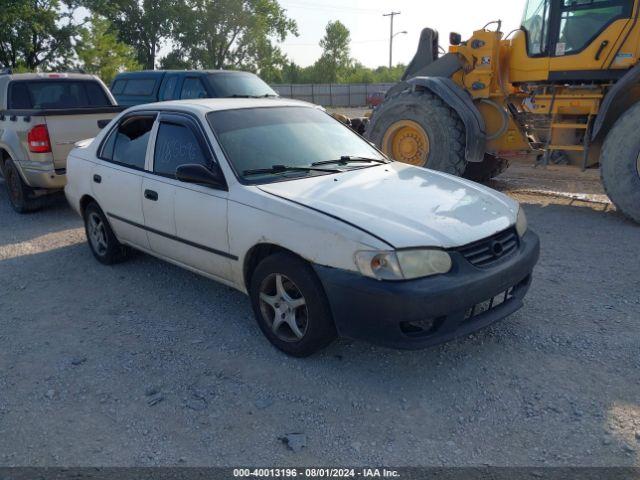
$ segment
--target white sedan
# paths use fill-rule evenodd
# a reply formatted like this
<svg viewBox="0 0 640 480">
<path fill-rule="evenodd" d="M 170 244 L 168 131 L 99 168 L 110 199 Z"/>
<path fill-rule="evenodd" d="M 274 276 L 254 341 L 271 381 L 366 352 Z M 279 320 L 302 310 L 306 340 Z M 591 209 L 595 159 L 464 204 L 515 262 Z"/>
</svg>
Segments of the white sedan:
<svg viewBox="0 0 640 480">
<path fill-rule="evenodd" d="M 475 331 L 518 310 L 530 285 L 532 271 L 539 255 L 539 240 L 527 227 L 525 216 L 516 201 L 489 188 L 441 173 L 390 161 L 369 143 L 317 107 L 306 103 L 279 99 L 210 99 L 167 102 L 135 106 L 115 118 L 95 139 L 79 145 L 68 157 L 66 196 L 75 210 L 84 218 L 90 248 L 98 261 L 108 265 L 124 259 L 130 246 L 248 293 L 260 328 L 276 347 L 294 356 L 310 355 L 341 335 L 399 348 L 420 348 Z"/>
</svg>

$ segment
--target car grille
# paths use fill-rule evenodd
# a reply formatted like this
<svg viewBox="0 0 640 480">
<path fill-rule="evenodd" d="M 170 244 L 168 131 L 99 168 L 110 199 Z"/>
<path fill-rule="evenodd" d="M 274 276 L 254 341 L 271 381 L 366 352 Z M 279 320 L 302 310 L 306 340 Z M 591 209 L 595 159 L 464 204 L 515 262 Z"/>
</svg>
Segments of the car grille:
<svg viewBox="0 0 640 480">
<path fill-rule="evenodd" d="M 472 265 L 479 267 L 488 267 L 500 260 L 514 253 L 517 249 L 519 245 L 519 240 L 516 231 L 512 228 L 499 233 L 493 236 L 457 249 Z"/>
</svg>

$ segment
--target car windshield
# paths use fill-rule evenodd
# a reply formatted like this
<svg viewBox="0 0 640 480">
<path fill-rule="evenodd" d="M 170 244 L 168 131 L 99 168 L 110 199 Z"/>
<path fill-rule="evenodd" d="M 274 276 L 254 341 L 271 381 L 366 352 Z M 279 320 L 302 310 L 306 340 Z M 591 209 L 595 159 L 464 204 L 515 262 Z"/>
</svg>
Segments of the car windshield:
<svg viewBox="0 0 640 480">
<path fill-rule="evenodd" d="M 240 178 L 251 183 L 264 183 L 287 179 L 334 173 L 339 170 L 374 166 L 386 160 L 375 148 L 350 129 L 317 108 L 301 107 L 270 107 L 215 111 L 208 114 L 208 120 L 235 171 Z M 335 160 L 335 163 L 321 167 L 313 165 Z M 272 170 L 263 172 L 257 170 Z"/>
<path fill-rule="evenodd" d="M 276 92 L 267 84 L 257 76 L 249 73 L 230 72 L 228 73 L 217 73 L 209 75 L 209 81 L 218 97 L 256 97 L 277 96 Z"/>
</svg>

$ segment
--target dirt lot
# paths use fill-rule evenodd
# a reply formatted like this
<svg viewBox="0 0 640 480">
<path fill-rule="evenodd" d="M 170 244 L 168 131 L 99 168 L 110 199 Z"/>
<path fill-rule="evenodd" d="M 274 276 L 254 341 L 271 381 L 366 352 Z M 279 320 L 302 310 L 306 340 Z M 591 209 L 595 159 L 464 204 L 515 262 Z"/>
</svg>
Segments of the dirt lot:
<svg viewBox="0 0 640 480">
<path fill-rule="evenodd" d="M 598 196 L 597 175 L 590 171 L 577 182 L 556 180 L 574 171 L 540 171 L 521 164 L 494 184 L 524 201 L 531 227 L 542 237 L 542 256 L 526 306 L 510 318 L 468 338 L 423 351 L 403 352 L 373 347 L 361 342 L 340 341 L 318 356 L 297 361 L 275 351 L 259 333 L 244 295 L 140 253 L 127 263 L 112 267 L 100 266 L 89 253 L 80 221 L 62 199 L 44 211 L 22 217 L 12 212 L 4 195 L 0 204 L 0 465 L 319 465 L 640 465 L 640 228 L 620 218 L 601 197 L 579 197 L 580 192 Z M 290 452 L 279 438 L 293 432 L 304 434 L 304 449 Z"/>
</svg>

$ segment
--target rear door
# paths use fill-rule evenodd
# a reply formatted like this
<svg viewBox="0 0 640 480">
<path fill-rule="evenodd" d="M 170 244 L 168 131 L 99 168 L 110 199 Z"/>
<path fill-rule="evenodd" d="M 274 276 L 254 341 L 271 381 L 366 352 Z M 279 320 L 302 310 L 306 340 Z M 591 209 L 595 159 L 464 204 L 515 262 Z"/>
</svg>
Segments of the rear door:
<svg viewBox="0 0 640 480">
<path fill-rule="evenodd" d="M 179 114 L 161 114 L 153 149 L 152 172 L 147 173 L 143 182 L 145 197 L 143 210 L 151 249 L 162 255 L 219 278 L 229 280 L 233 256 L 229 252 L 227 228 L 227 190 L 180 182 L 174 177 L 177 167 L 184 164 L 199 164 L 210 167 L 215 161 L 198 121 L 188 116 Z"/>
<path fill-rule="evenodd" d="M 125 116 L 108 135 L 98 151 L 98 159 L 91 174 L 94 195 L 109 221 L 119 239 L 145 249 L 149 249 L 149 244 L 144 225 L 142 202 L 143 195 L 142 186 L 149 142 L 156 117 L 154 113 L 135 113 Z"/>
</svg>

